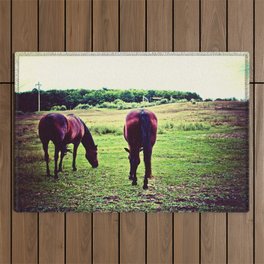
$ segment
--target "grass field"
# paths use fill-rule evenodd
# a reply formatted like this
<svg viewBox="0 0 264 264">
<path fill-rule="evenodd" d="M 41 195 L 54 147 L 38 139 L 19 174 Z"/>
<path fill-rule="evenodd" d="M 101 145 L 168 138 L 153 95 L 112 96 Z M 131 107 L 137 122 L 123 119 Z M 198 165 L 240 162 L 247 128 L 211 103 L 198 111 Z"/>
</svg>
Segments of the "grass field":
<svg viewBox="0 0 264 264">
<path fill-rule="evenodd" d="M 146 212 L 155 211 L 248 211 L 248 104 L 243 102 L 201 102 L 193 104 L 188 102 L 162 105 L 148 108 L 156 113 L 159 122 L 157 141 L 153 150 L 152 165 L 153 177 L 149 182 L 149 190 L 143 190 L 144 163 L 141 153 L 141 162 L 138 169 L 138 185 L 133 187 L 128 179 L 129 165 L 127 154 L 124 150 L 127 145 L 122 134 L 125 117 L 129 110 L 96 109 L 67 111 L 63 114 L 73 113 L 83 119 L 89 128 L 98 147 L 98 155 L 99 165 L 98 169 L 93 169 L 85 158 L 83 145 L 79 146 L 77 158 L 77 171 L 73 172 L 71 166 L 72 156 L 69 152 L 64 159 L 63 170 L 57 181 L 52 177 L 46 177 L 45 163 L 41 144 L 37 132 L 38 121 L 46 112 L 26 114 L 20 114 L 16 116 L 15 177 L 15 192 L 16 210 L 21 211 L 135 211 L 141 210 Z M 49 146 L 51 171 L 53 171 L 54 164 L 53 160 L 54 148 L 51 142 Z"/>
</svg>

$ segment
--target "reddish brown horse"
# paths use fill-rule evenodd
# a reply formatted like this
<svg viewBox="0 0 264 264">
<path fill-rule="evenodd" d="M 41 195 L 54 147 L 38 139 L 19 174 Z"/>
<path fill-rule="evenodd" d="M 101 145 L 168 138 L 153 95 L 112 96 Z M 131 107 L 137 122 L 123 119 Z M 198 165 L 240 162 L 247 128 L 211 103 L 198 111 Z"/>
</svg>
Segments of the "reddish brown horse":
<svg viewBox="0 0 264 264">
<path fill-rule="evenodd" d="M 76 156 L 78 147 L 81 141 L 86 151 L 86 158 L 92 166 L 94 168 L 98 167 L 97 152 L 97 147 L 94 143 L 92 136 L 89 130 L 82 120 L 74 115 L 70 115 L 66 116 L 61 114 L 56 113 L 52 113 L 46 115 L 42 117 L 39 123 L 39 136 L 42 143 L 45 155 L 46 167 L 47 175 L 50 176 L 49 164 L 49 160 L 48 147 L 49 141 L 53 142 L 55 146 L 55 150 L 54 161 L 55 159 L 54 177 L 58 179 L 58 172 L 62 172 L 62 164 L 63 158 L 66 154 L 67 150 L 67 144 L 71 143 L 74 145 L 73 152 L 73 158 L 72 167 L 75 172 L 76 170 Z M 59 170 L 57 168 L 57 164 L 60 151 L 60 155 Z"/>
<path fill-rule="evenodd" d="M 145 110 L 134 110 L 129 113 L 126 118 L 126 122 L 124 128 L 124 136 L 129 145 L 129 149 L 125 148 L 125 150 L 129 153 L 130 169 L 129 179 L 132 180 L 132 185 L 137 185 L 137 180 L 136 173 L 140 160 L 139 154 L 141 150 L 143 150 L 145 167 L 145 172 L 143 189 L 148 189 L 148 178 L 151 178 L 151 164 L 152 148 L 156 141 L 157 127 L 157 117 L 153 112 Z"/>
</svg>

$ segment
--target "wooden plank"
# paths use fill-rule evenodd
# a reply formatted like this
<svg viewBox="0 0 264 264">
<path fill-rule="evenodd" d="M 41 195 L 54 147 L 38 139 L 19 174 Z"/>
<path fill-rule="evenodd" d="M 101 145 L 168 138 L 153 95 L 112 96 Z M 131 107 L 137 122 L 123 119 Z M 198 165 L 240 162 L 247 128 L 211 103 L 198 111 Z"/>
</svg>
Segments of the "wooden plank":
<svg viewBox="0 0 264 264">
<path fill-rule="evenodd" d="M 113 0 L 109 1 L 105 0 L 98 0 L 93 2 L 93 51 L 118 51 L 118 37 L 119 39 L 118 32 L 118 0 Z"/>
<path fill-rule="evenodd" d="M 199 51 L 199 0 L 176 0 L 174 3 L 174 51 Z M 174 213 L 174 263 L 199 263 L 199 214 L 197 213 L 190 214 L 188 213 Z"/>
<path fill-rule="evenodd" d="M 145 0 L 121 0 L 120 5 L 120 47 L 121 51 L 145 51 Z"/>
<path fill-rule="evenodd" d="M 228 214 L 228 263 L 253 263 L 253 197 L 253 171 L 252 166 L 253 160 L 252 143 L 253 145 L 252 136 L 253 127 L 251 122 L 250 129 L 250 163 L 249 182 L 250 190 L 249 188 L 250 211 L 247 213 L 240 213 Z M 229 51 L 250 51 L 251 61 L 252 62 L 253 40 L 253 1 L 241 0 L 229 1 L 228 14 L 228 47 Z M 253 78 L 253 63 L 251 64 L 251 81 Z M 252 109 L 249 110 L 252 114 Z M 251 109 L 252 108 L 252 103 L 251 101 Z M 251 94 L 251 100 L 252 98 L 252 92 Z"/>
<path fill-rule="evenodd" d="M 93 51 L 118 51 L 119 47 L 118 42 L 118 0 L 107 1 L 105 0 L 98 0 L 93 2 Z M 93 216 L 93 263 L 117 263 L 119 258 L 118 253 L 118 218 L 119 218 L 117 213 L 94 213 Z"/>
<path fill-rule="evenodd" d="M 255 90 L 255 155 L 256 159 L 255 166 L 255 223 L 255 263 L 264 263 L 264 253 L 263 249 L 264 239 L 264 199 L 263 195 L 264 181 L 264 157 L 263 153 L 264 147 L 263 137 L 264 123 L 264 84 L 260 85 L 256 85 Z"/>
<path fill-rule="evenodd" d="M 145 239 L 146 241 L 145 234 L 145 213 L 122 213 L 120 220 L 121 221 L 120 226 L 120 257 L 121 263 L 145 263 Z"/>
<path fill-rule="evenodd" d="M 12 259 L 14 263 L 36 263 L 38 256 L 38 217 L 36 213 L 17 213 L 13 210 L 12 217 Z M 12 52 L 21 51 L 37 51 L 37 1 L 35 0 L 24 1 L 20 0 L 13 0 L 12 5 Z"/>
<path fill-rule="evenodd" d="M 39 0 L 39 51 L 65 51 L 65 39 L 64 16 L 64 0 Z M 64 219 L 65 215 L 62 213 L 39 213 L 39 263 L 64 263 L 64 251 L 65 247 L 64 242 L 64 228 L 65 223 Z"/>
<path fill-rule="evenodd" d="M 145 0 L 121 0 L 120 5 L 120 47 L 121 51 L 145 51 Z M 120 263 L 145 263 L 145 213 L 120 213 Z"/>
<path fill-rule="evenodd" d="M 10 204 L 11 196 L 11 174 L 10 170 L 11 164 L 10 156 L 11 152 L 10 146 L 11 136 L 11 109 L 10 105 L 11 93 L 11 89 L 10 85 L 0 85 L 0 124 L 1 122 L 0 131 L 1 136 L 0 139 L 0 172 L 1 170 L 0 179 L 0 235 L 0 263 L 11 263 L 11 247 L 10 249 L 11 235 L 10 233 L 11 229 L 11 202 Z"/>
<path fill-rule="evenodd" d="M 255 0 L 255 61 L 256 65 L 255 72 L 255 81 L 259 82 L 264 81 L 264 44 L 263 46 L 264 38 L 264 1 L 262 0 Z M 252 59 L 251 62 L 252 64 Z"/>
<path fill-rule="evenodd" d="M 93 263 L 117 263 L 118 261 L 118 213 L 94 213 L 93 216 Z"/>
<path fill-rule="evenodd" d="M 91 255 L 92 242 L 91 237 L 92 233 L 91 224 L 91 213 L 77 213 L 79 214 L 71 213 L 67 213 L 66 216 L 66 257 L 67 263 L 90 263 L 92 254 Z"/>
<path fill-rule="evenodd" d="M 172 51 L 173 47 L 172 17 L 173 5 L 172 1 L 168 0 L 156 1 L 158 0 L 147 1 L 147 51 Z M 147 215 L 147 263 L 166 263 L 172 261 L 172 214 L 166 213 L 152 213 Z"/>
<path fill-rule="evenodd" d="M 92 4 L 91 0 L 67 0 L 66 5 L 66 51 L 91 51 L 92 43 L 92 15 Z M 92 213 L 66 213 L 66 257 L 67 263 L 87 263 L 91 262 L 92 254 L 91 250 L 92 246 Z"/>
<path fill-rule="evenodd" d="M 217 1 L 203 0 L 202 3 L 201 26 L 201 47 L 202 51 L 226 51 L 226 1 L 216 0 Z M 201 263 L 225 263 L 226 259 L 226 214 L 222 213 L 208 213 L 204 214 L 201 214 Z"/>
<path fill-rule="evenodd" d="M 169 213 L 149 213 L 147 216 L 147 255 L 147 263 L 172 263 L 172 235 L 173 237 L 172 230 L 172 215 Z"/>
<path fill-rule="evenodd" d="M 66 3 L 66 51 L 91 51 L 92 41 L 91 35 L 92 33 L 92 19 L 91 21 L 92 13 L 92 0 L 67 0 Z"/>
<path fill-rule="evenodd" d="M 172 44 L 173 39 L 172 28 L 172 14 L 173 10 L 172 9 L 173 5 L 172 4 L 172 0 L 152 0 L 147 2 L 147 51 L 172 51 Z"/>
<path fill-rule="evenodd" d="M 40 51 L 64 51 L 65 47 L 64 46 L 64 40 L 65 42 L 64 35 L 64 0 L 39 0 L 39 47 Z"/>
<path fill-rule="evenodd" d="M 226 49 L 226 1 L 218 0 L 210 1 L 212 0 L 202 0 L 201 29 L 201 47 L 202 51 L 225 51 Z"/>
<path fill-rule="evenodd" d="M 9 0 L 4 0 L 0 1 L 0 23 L 1 27 L 0 34 L 0 59 L 1 57 L 0 64 L 0 82 L 6 82 L 10 81 L 10 71 L 11 65 L 10 54 L 11 50 L 10 46 L 10 39 L 11 19 L 10 15 L 11 5 L 11 1 Z"/>
<path fill-rule="evenodd" d="M 199 0 L 175 0 L 174 5 L 174 51 L 199 51 Z"/>
<path fill-rule="evenodd" d="M 60 214 L 52 213 L 41 213 L 39 217 L 39 262 L 44 264 L 49 263 L 64 263 L 64 219 L 63 214 L 59 213 Z"/>
<path fill-rule="evenodd" d="M 228 5 L 228 51 L 245 51 L 250 52 L 250 63 L 251 69 L 250 80 L 253 81 L 253 1 L 243 0 L 229 0 Z"/>
<path fill-rule="evenodd" d="M 224 214 L 211 213 L 202 214 L 201 221 L 201 263 L 225 263 L 226 259 L 226 215 Z"/>
<path fill-rule="evenodd" d="M 183 263 L 190 264 L 199 263 L 199 214 L 197 213 L 189 214 L 191 213 L 175 213 L 174 216 L 174 263 L 180 264 Z"/>
</svg>

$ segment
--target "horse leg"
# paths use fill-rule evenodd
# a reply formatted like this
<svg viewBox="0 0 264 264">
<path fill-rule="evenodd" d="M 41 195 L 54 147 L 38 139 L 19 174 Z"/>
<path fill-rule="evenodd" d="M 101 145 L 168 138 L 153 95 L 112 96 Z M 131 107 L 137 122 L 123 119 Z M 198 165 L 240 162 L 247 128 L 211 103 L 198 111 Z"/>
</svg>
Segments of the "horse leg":
<svg viewBox="0 0 264 264">
<path fill-rule="evenodd" d="M 60 157 L 59 168 L 58 172 L 62 172 L 62 162 L 65 155 L 66 154 L 62 151 L 60 151 Z"/>
<path fill-rule="evenodd" d="M 132 180 L 132 185 L 137 185 L 137 179 L 136 174 L 136 170 L 135 170 Z"/>
<path fill-rule="evenodd" d="M 151 153 L 148 155 L 144 155 L 145 171 L 144 182 L 143 189 L 148 189 L 148 178 L 151 178 Z"/>
<path fill-rule="evenodd" d="M 44 154 L 44 158 L 46 162 L 46 173 L 49 178 L 50 175 L 49 165 L 49 161 L 48 146 L 48 142 L 44 142 L 43 145 Z"/>
<path fill-rule="evenodd" d="M 77 144 L 74 144 L 73 152 L 73 156 L 72 167 L 73 171 L 77 171 L 76 164 L 76 162 L 77 150 L 80 143 L 75 143 Z"/>
<path fill-rule="evenodd" d="M 57 166 L 59 154 L 60 148 L 59 150 L 58 146 L 55 146 L 54 163 L 55 161 L 54 174 L 54 178 L 57 179 L 58 179 L 58 173 Z"/>
<path fill-rule="evenodd" d="M 136 174 L 139 163 L 135 163 L 134 165 L 133 163 L 132 176 L 132 185 L 137 185 L 137 179 Z"/>
</svg>

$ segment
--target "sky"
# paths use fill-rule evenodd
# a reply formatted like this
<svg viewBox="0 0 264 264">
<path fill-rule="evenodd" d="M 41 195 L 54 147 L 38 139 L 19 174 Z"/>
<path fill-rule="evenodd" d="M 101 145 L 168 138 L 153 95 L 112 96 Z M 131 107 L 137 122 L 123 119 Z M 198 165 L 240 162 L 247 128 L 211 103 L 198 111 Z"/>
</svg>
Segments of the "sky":
<svg viewBox="0 0 264 264">
<path fill-rule="evenodd" d="M 128 89 L 165 90 L 190 91 L 198 93 L 203 99 L 208 98 L 226 98 L 235 97 L 238 99 L 245 99 L 246 80 L 247 71 L 249 67 L 245 59 L 247 53 L 233 53 L 229 56 L 228 53 L 213 53 L 209 54 L 197 53 L 191 55 L 187 53 L 171 53 L 167 55 L 157 53 L 136 55 L 125 53 L 121 55 L 115 55 L 112 53 L 85 53 L 72 53 L 68 56 L 62 53 L 57 53 L 57 55 L 51 55 L 51 53 L 16 53 L 16 92 L 30 91 L 34 88 L 36 83 L 40 81 L 42 90 L 59 89 L 59 90 L 80 88 L 87 89 L 100 89 L 104 87 L 111 89 Z"/>
</svg>

